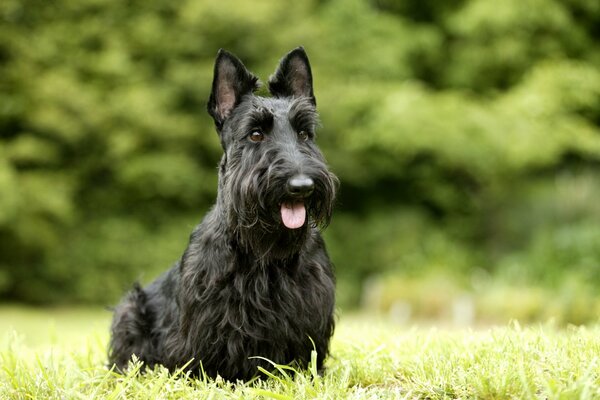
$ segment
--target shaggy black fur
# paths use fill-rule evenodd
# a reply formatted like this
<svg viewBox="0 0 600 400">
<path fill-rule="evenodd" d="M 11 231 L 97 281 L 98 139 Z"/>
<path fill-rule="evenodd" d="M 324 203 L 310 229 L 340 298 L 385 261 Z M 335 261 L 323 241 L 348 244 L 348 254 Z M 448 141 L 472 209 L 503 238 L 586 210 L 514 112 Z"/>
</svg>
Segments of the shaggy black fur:
<svg viewBox="0 0 600 400">
<path fill-rule="evenodd" d="M 269 81 L 270 98 L 253 95 L 260 82 L 234 55 L 222 50 L 217 54 L 212 91 L 208 104 L 208 113 L 213 117 L 224 151 L 219 170 L 219 184 L 216 204 L 191 234 L 190 241 L 181 259 L 168 271 L 145 288 L 136 286 L 115 309 L 108 361 L 124 371 L 133 353 L 148 366 L 162 364 L 172 371 L 192 360 L 187 369 L 198 375 L 202 369 L 210 377 L 220 376 L 228 380 L 248 380 L 258 373 L 257 367 L 270 368 L 270 364 L 253 356 L 264 357 L 278 364 L 296 363 L 302 367 L 308 364 L 313 347 L 317 352 L 317 366 L 320 370 L 329 350 L 329 343 L 334 327 L 334 275 L 319 229 L 324 228 L 330 220 L 337 184 L 314 141 L 318 122 L 309 61 L 303 49 L 297 48 L 286 55 Z M 306 215 L 300 227 L 290 228 L 282 207 L 304 208 Z"/>
</svg>

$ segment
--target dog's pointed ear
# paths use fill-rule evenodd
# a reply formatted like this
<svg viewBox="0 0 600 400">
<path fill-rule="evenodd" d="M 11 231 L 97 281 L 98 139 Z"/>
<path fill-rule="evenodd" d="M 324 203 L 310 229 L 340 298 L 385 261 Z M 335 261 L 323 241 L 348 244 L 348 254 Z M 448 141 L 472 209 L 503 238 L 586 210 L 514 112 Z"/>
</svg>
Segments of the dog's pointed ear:
<svg viewBox="0 0 600 400">
<path fill-rule="evenodd" d="M 311 68 L 307 55 L 303 47 L 298 47 L 290 52 L 282 58 L 278 67 L 274 74 L 269 79 L 268 86 L 271 94 L 276 97 L 307 97 L 316 106 L 316 101 L 313 91 L 313 84 Z"/>
<path fill-rule="evenodd" d="M 207 106 L 208 112 L 213 118 L 219 131 L 222 127 L 224 122 L 230 115 L 233 110 L 239 103 L 244 95 L 252 92 L 258 88 L 259 84 L 258 78 L 248 71 L 241 61 L 234 55 L 220 48 L 215 62 L 212 89 Z"/>
</svg>

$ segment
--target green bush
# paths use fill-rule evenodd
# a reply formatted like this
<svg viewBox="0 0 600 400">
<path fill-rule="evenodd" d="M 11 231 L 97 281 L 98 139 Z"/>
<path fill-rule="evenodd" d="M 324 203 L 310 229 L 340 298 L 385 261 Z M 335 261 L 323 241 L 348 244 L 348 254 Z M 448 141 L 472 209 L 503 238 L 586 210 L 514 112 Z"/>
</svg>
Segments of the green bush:
<svg viewBox="0 0 600 400">
<path fill-rule="evenodd" d="M 211 3 L 203 1 L 112 2 L 100 0 L 86 2 L 6 0 L 0 3 L 0 298 L 36 302 L 114 302 L 133 279 L 150 280 L 179 257 L 191 229 L 214 200 L 220 144 L 205 110 L 216 51 L 222 46 L 239 55 L 251 70 L 266 78 L 284 52 L 300 44 L 306 47 L 314 68 L 315 88 L 323 125 L 318 141 L 342 183 L 337 214 L 326 235 L 340 282 L 340 304 L 358 304 L 363 280 L 382 272 L 411 276 L 441 269 L 462 278 L 479 269 L 503 276 L 555 285 L 572 272 L 599 285 L 598 231 L 592 222 L 600 217 L 598 167 L 600 159 L 600 58 L 597 48 L 600 7 L 586 0 L 512 0 L 496 4 L 480 0 L 427 1 L 341 0 L 279 3 L 266 0 Z"/>
</svg>

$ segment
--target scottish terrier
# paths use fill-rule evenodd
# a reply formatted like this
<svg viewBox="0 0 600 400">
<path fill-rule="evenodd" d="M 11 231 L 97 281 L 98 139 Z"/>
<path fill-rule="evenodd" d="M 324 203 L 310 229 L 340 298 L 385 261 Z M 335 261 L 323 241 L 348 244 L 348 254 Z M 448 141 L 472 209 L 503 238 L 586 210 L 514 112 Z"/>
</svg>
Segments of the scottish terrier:
<svg viewBox="0 0 600 400">
<path fill-rule="evenodd" d="M 122 372 L 134 354 L 148 368 L 160 363 L 172 371 L 181 368 L 196 375 L 219 376 L 230 381 L 250 379 L 258 373 L 258 367 L 270 369 L 270 362 L 306 367 L 311 360 L 311 351 L 316 350 L 316 368 L 322 369 L 334 328 L 334 274 L 320 231 L 329 223 L 338 182 L 327 166 L 315 142 L 315 132 L 318 122 L 310 64 L 304 49 L 300 47 L 285 55 L 267 83 L 271 98 L 254 95 L 260 85 L 258 78 L 248 71 L 239 59 L 224 50 L 219 51 L 215 62 L 213 83 L 207 109 L 214 121 L 224 151 L 219 167 L 218 193 L 216 203 L 192 233 L 187 248 L 179 262 L 144 289 L 136 285 L 115 309 L 111 330 L 109 362 Z"/>
</svg>

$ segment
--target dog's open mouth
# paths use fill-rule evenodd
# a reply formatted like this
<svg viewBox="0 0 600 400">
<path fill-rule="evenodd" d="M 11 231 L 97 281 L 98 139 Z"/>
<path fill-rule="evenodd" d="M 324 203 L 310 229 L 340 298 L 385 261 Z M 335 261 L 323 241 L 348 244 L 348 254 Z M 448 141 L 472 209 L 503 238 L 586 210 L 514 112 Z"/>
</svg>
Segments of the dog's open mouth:
<svg viewBox="0 0 600 400">
<path fill-rule="evenodd" d="M 305 206 L 303 202 L 283 202 L 281 205 L 281 218 L 284 225 L 286 227 L 289 229 L 296 229 L 301 227 L 304 225 L 306 218 L 306 210 Z"/>
</svg>

